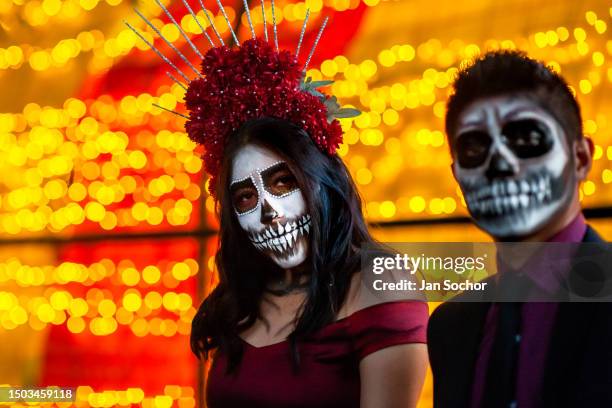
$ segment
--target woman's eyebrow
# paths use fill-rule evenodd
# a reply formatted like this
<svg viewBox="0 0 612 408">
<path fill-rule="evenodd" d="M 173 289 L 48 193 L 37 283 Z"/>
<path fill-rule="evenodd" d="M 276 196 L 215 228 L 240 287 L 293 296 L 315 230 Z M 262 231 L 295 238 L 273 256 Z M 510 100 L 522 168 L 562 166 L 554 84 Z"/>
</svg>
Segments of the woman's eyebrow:
<svg viewBox="0 0 612 408">
<path fill-rule="evenodd" d="M 264 178 L 268 177 L 276 172 L 280 171 L 281 170 L 289 170 L 287 164 L 284 162 L 280 162 L 272 166 L 261 172 L 261 177 Z"/>
</svg>

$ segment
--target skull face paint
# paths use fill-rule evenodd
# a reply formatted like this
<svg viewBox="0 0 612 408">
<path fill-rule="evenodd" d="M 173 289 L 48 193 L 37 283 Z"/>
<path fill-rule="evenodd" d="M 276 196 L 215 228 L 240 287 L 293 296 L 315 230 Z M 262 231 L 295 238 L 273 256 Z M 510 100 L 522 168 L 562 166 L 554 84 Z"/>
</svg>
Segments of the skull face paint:
<svg viewBox="0 0 612 408">
<path fill-rule="evenodd" d="M 578 182 L 573 170 L 573 161 L 569 144 L 562 128 L 555 118 L 526 97 L 513 97 L 509 96 L 481 99 L 468 106 L 461 114 L 453 140 L 453 169 L 466 201 L 469 211 L 477 225 L 497 239 L 521 238 L 535 233 L 545 226 L 571 202 Z"/>
<path fill-rule="evenodd" d="M 308 235 L 311 222 L 310 216 L 306 211 L 306 203 L 294 175 L 282 158 L 269 149 L 253 144 L 247 144 L 238 150 L 232 162 L 232 175 L 230 187 L 231 199 L 240 225 L 246 231 L 251 242 L 257 249 L 269 257 L 282 268 L 286 269 L 294 267 L 304 262 L 308 252 Z"/>
</svg>

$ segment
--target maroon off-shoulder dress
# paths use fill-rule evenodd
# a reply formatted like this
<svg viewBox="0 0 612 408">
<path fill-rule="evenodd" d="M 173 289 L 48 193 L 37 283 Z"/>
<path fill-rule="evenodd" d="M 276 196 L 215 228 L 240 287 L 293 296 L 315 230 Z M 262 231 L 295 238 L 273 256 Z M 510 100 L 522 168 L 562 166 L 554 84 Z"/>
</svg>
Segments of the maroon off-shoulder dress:
<svg viewBox="0 0 612 408">
<path fill-rule="evenodd" d="M 227 359 L 222 355 L 216 354 L 208 377 L 207 392 L 208 408 L 299 408 L 325 408 L 358 408 L 360 403 L 360 386 L 359 363 L 365 356 L 390 346 L 413 343 L 426 343 L 426 328 L 428 317 L 428 307 L 426 303 L 417 301 L 399 301 L 379 304 L 358 311 L 323 328 L 306 341 L 299 343 L 300 363 L 299 371 L 294 372 L 291 361 L 289 343 L 285 341 L 262 347 L 255 347 L 245 342 L 243 358 L 236 373 L 225 374 Z"/>
</svg>

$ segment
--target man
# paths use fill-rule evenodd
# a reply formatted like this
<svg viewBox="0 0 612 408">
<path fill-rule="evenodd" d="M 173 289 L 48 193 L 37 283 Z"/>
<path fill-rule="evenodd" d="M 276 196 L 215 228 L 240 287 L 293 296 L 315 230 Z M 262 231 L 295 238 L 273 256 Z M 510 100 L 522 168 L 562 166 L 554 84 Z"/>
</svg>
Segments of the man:
<svg viewBox="0 0 612 408">
<path fill-rule="evenodd" d="M 454 92 L 447 104 L 446 129 L 453 158 L 452 171 L 459 184 L 474 222 L 497 242 L 603 242 L 594 230 L 587 226 L 581 212 L 578 189 L 591 168 L 593 142 L 582 135 L 582 121 L 579 105 L 563 78 L 540 63 L 519 52 L 502 51 L 488 53 L 460 72 L 454 84 Z M 449 302 L 440 306 L 431 316 L 428 333 L 431 365 L 434 377 L 434 407 L 495 407 L 612 407 L 612 303 L 495 303 L 483 302 Z"/>
</svg>

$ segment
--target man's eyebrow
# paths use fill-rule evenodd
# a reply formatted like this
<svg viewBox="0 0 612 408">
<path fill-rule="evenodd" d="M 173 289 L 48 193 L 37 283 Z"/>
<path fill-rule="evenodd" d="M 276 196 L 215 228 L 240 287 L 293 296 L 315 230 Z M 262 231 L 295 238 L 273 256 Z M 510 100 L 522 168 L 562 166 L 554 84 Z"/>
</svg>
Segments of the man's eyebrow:
<svg viewBox="0 0 612 408">
<path fill-rule="evenodd" d="M 487 116 L 486 112 L 482 111 L 479 112 L 477 112 L 477 116 L 476 118 L 472 118 L 468 120 L 460 120 L 458 125 L 461 127 L 476 126 L 480 126 L 487 123 Z"/>
<path fill-rule="evenodd" d="M 231 182 L 230 187 L 230 191 L 234 191 L 240 188 L 247 187 L 252 187 L 253 183 L 250 177 L 247 177 L 247 178 Z"/>
<path fill-rule="evenodd" d="M 503 115 L 503 119 L 505 120 L 512 119 L 521 114 L 526 112 L 530 112 L 534 110 L 526 107 L 519 107 L 514 109 L 513 109 Z"/>
<path fill-rule="evenodd" d="M 458 123 L 460 127 L 477 126 L 481 125 L 487 122 L 485 118 L 481 118 L 479 119 L 472 119 L 468 121 Z"/>
</svg>

